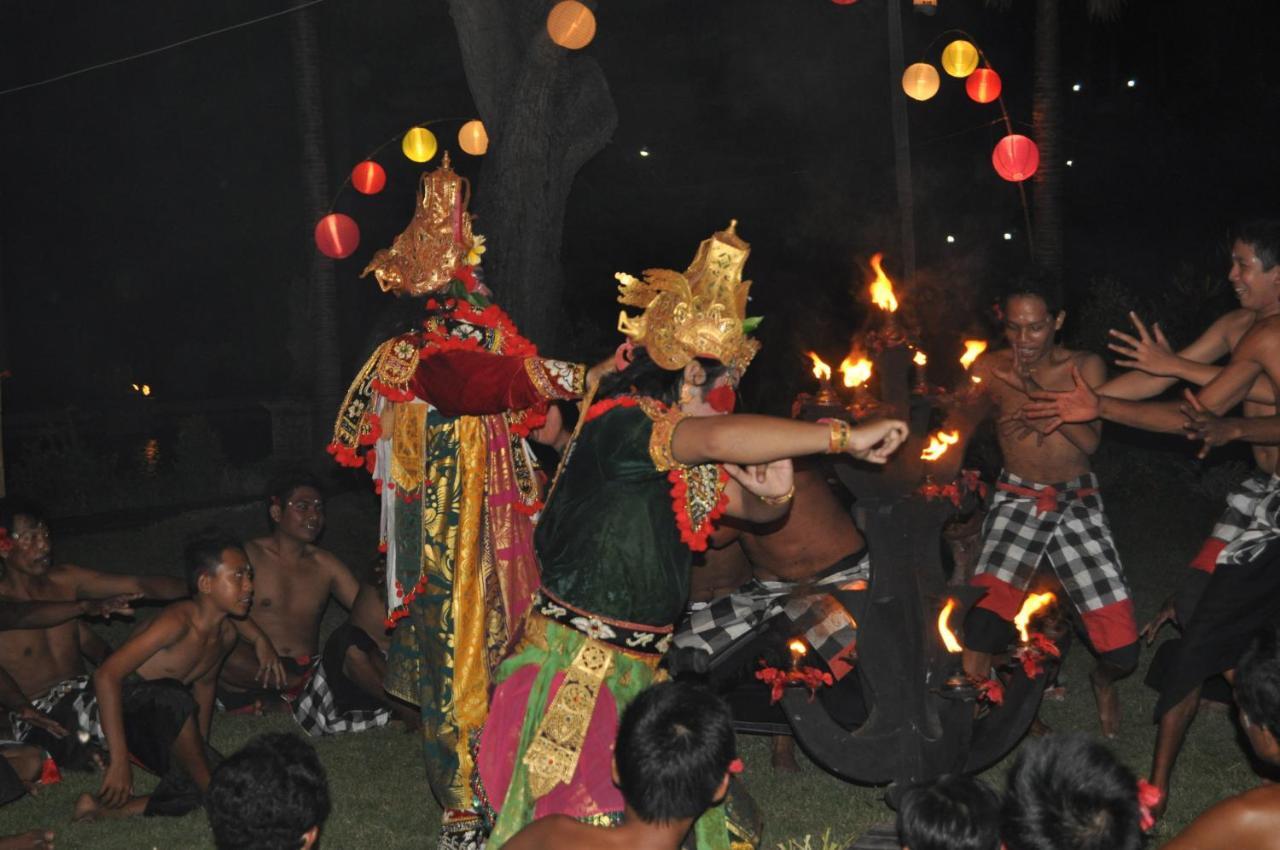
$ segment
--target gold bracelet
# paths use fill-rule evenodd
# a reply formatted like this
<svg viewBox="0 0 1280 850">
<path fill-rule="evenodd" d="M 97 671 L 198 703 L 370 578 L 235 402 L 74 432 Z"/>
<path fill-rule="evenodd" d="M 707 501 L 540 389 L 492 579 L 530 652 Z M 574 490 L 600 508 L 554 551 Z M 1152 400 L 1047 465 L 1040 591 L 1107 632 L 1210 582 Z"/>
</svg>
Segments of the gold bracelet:
<svg viewBox="0 0 1280 850">
<path fill-rule="evenodd" d="M 759 495 L 758 498 L 767 505 L 775 506 L 789 503 L 794 498 L 796 490 L 794 483 L 787 492 L 779 496 L 769 496 Z"/>
<path fill-rule="evenodd" d="M 829 428 L 829 441 L 827 453 L 832 454 L 844 453 L 847 449 L 850 439 L 850 427 L 847 422 L 837 419 L 827 420 Z"/>
</svg>

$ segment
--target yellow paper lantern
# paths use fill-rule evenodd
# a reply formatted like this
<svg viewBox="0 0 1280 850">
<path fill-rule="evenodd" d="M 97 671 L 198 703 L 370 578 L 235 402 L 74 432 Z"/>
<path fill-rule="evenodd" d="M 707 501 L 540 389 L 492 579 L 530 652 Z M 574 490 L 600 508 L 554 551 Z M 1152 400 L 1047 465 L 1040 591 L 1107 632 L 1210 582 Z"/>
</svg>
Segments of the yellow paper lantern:
<svg viewBox="0 0 1280 850">
<path fill-rule="evenodd" d="M 548 16 L 547 27 L 550 37 L 556 44 L 569 49 L 581 49 L 590 43 L 594 37 L 596 29 L 596 21 L 591 9 L 578 0 L 562 0 L 552 8 Z"/>
<path fill-rule="evenodd" d="M 920 62 L 908 66 L 904 72 L 902 82 L 904 92 L 911 98 L 925 102 L 936 94 L 940 85 L 940 78 L 938 72 L 931 64 Z"/>
<path fill-rule="evenodd" d="M 941 56 L 941 63 L 943 70 L 951 76 L 958 78 L 963 78 L 969 75 L 976 69 L 979 59 L 977 48 L 970 42 L 962 39 L 951 42 L 944 49 Z"/>
<path fill-rule="evenodd" d="M 474 119 L 465 123 L 459 130 L 458 139 L 461 149 L 468 154 L 476 156 L 483 155 L 487 150 L 489 140 L 482 121 Z"/>
<path fill-rule="evenodd" d="M 424 163 L 430 160 L 436 153 L 438 146 L 436 138 L 433 133 L 424 127 L 414 127 L 405 134 L 402 140 L 402 150 L 405 156 L 416 163 Z"/>
</svg>

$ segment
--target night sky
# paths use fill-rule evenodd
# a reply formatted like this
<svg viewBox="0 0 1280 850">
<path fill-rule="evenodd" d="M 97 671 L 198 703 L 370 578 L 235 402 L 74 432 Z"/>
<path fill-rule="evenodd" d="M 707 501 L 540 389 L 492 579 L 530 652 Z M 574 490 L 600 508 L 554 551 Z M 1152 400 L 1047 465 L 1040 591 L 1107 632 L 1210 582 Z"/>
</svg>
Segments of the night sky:
<svg viewBox="0 0 1280 850">
<path fill-rule="evenodd" d="M 278 395 L 287 380 L 286 314 L 305 310 L 312 227 L 303 210 L 289 15 L 60 81 L 1 95 L 0 242 L 7 415 L 126 398 L 132 382 L 147 381 L 164 399 Z M 621 119 L 612 144 L 580 172 L 569 203 L 563 253 L 572 296 L 558 356 L 595 356 L 615 340 L 614 271 L 686 265 L 697 242 L 735 216 L 754 251 L 747 270 L 756 282 L 752 312 L 766 314 L 761 375 L 777 377 L 799 371 L 799 351 L 814 344 L 836 354 L 863 309 L 850 295 L 871 253 L 894 243 L 897 231 L 888 93 L 899 77 L 889 69 L 884 0 L 840 6 L 824 0 L 601 0 L 597 40 L 584 51 L 602 63 Z M 1062 0 L 1064 84 L 1082 83 L 1065 110 L 1067 258 L 1072 296 L 1084 298 L 1090 280 L 1105 276 L 1138 293 L 1155 293 L 1179 275 L 1225 277 L 1226 229 L 1238 217 L 1278 214 L 1280 91 L 1269 2 L 1133 1 L 1117 23 L 1089 23 L 1081 2 Z M 329 170 L 336 206 L 360 222 L 363 242 L 354 256 L 338 263 L 344 369 L 354 368 L 386 298 L 357 273 L 408 221 L 417 170 L 392 143 L 377 154 L 391 178 L 385 192 L 370 199 L 338 188 L 353 164 L 418 121 L 458 118 L 435 128 L 462 173 L 478 174 L 478 162 L 456 150 L 456 127 L 474 114 L 448 9 L 442 0 L 328 0 L 310 8 L 320 24 Z M 960 81 L 945 77 L 938 97 L 909 105 L 920 282 L 949 299 L 957 326 L 980 316 L 984 289 L 1028 260 L 1017 189 L 992 171 L 989 151 L 1002 134 L 997 106 L 971 103 Z M 294 2 L 138 3 L 7 3 L 0 5 L 0 91 L 172 43 L 298 5 Z M 1000 73 L 1015 130 L 1030 133 L 1033 3 L 998 12 L 975 0 L 942 0 L 935 18 L 904 12 L 907 61 L 937 61 L 948 29 L 967 30 Z"/>
</svg>

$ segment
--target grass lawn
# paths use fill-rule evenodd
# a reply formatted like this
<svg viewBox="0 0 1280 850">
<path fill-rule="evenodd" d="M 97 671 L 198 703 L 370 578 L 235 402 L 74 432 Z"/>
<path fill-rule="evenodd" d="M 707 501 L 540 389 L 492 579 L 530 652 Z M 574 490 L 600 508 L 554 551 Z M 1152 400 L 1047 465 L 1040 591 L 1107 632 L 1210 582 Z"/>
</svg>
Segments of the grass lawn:
<svg viewBox="0 0 1280 850">
<path fill-rule="evenodd" d="M 324 846 L 333 850 L 432 848 L 439 813 L 424 780 L 417 740 L 393 728 L 368 733 L 322 739 L 315 742 L 329 777 L 335 807 L 324 832 Z M 770 769 L 768 741 L 745 737 L 739 742 L 746 768 L 742 778 L 766 815 L 766 848 L 821 846 L 824 831 L 842 843 L 891 814 L 881 801 L 881 789 L 853 786 L 828 775 L 802 757 L 799 775 L 774 775 Z M 1213 503 L 1163 486 L 1158 492 L 1119 490 L 1108 495 L 1111 518 L 1137 600 L 1140 624 L 1153 613 L 1210 526 L 1217 509 Z M 202 812 L 179 819 L 142 819 L 86 825 L 67 823 L 73 802 L 81 792 L 97 790 L 98 777 L 76 773 L 40 795 L 0 808 L 0 836 L 42 826 L 56 829 L 58 848 L 207 848 L 212 846 Z M 176 572 L 182 538 L 190 531 L 215 522 L 247 536 L 263 532 L 265 512 L 255 507 L 187 515 L 144 528 L 60 536 L 54 523 L 57 559 L 111 571 Z M 1193 727 L 1176 771 L 1170 815 L 1156 831 L 1156 843 L 1169 837 L 1212 802 L 1258 783 L 1237 743 L 1235 726 L 1226 715 L 1202 713 Z M 325 544 L 353 565 L 363 563 L 373 551 L 376 518 L 372 496 L 347 494 L 332 501 Z M 1146 651 L 1139 672 L 1121 684 L 1126 724 L 1114 748 L 1140 776 L 1148 769 L 1155 731 L 1149 720 L 1155 696 L 1140 681 L 1151 653 Z M 1087 677 L 1092 661 L 1078 643 L 1066 661 L 1067 700 L 1044 705 L 1043 717 L 1054 729 L 1096 732 L 1097 724 Z M 213 725 L 213 745 L 228 754 L 259 732 L 297 729 L 289 717 L 247 718 L 218 715 Z M 1008 763 L 990 769 L 984 778 L 1000 788 Z M 131 626 L 120 624 L 103 629 L 118 645 Z M 136 786 L 145 791 L 155 780 L 135 769 Z M 325 621 L 329 629 L 339 621 L 342 613 L 333 605 Z"/>
</svg>

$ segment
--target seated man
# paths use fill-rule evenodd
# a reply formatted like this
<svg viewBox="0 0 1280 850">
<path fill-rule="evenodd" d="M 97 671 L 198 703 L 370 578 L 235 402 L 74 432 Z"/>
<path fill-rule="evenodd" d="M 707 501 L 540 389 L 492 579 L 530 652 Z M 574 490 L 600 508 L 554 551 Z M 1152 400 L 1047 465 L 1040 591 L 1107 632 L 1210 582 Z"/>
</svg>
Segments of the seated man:
<svg viewBox="0 0 1280 850">
<path fill-rule="evenodd" d="M 260 688 L 256 674 L 261 664 L 246 647 L 237 647 L 225 666 L 219 682 L 218 698 L 225 709 L 285 709 L 290 702 L 296 718 L 310 731 L 341 728 L 343 720 L 334 714 L 320 720 L 306 715 L 325 710 L 326 701 L 321 693 L 305 694 L 308 689 L 324 690 L 323 683 L 313 683 L 314 676 L 325 674 L 320 664 L 319 630 L 322 617 L 331 595 L 349 611 L 360 587 L 352 572 L 333 554 L 315 545 L 325 526 L 324 500 L 318 482 L 302 472 L 281 478 L 271 489 L 268 508 L 272 533 L 249 542 L 244 548 L 254 568 L 256 593 L 253 620 L 262 628 L 280 655 L 285 668 L 285 681 L 278 687 Z M 386 715 L 374 726 L 386 724 Z M 306 712 L 300 715 L 299 708 L 305 704 Z"/>
<path fill-rule="evenodd" d="M 171 601 L 187 594 L 183 580 L 165 576 L 109 575 L 73 565 L 53 565 L 49 532 L 38 509 L 12 499 L 0 500 L 0 596 L 6 600 L 0 607 L 0 667 L 11 676 L 17 691 L 6 705 L 13 713 L 13 737 L 48 750 L 58 764 L 83 763 L 88 754 L 76 734 L 57 736 L 38 717 L 47 713 L 60 727 L 72 732 L 81 729 L 79 708 L 90 700 L 85 654 L 98 662 L 108 649 L 80 620 L 81 615 L 105 616 L 114 613 L 129 613 L 129 602 L 140 597 Z"/>
<path fill-rule="evenodd" d="M 1274 846 L 1280 826 L 1280 785 L 1265 783 L 1256 788 L 1225 800 L 1208 809 L 1172 841 L 1165 846 L 1166 850 L 1265 850 Z M 1280 765 L 1280 640 L 1274 628 L 1263 633 L 1241 659 L 1236 669 L 1235 690 L 1241 724 L 1256 755 L 1267 764 Z"/>
<path fill-rule="evenodd" d="M 230 617 L 247 617 L 253 600 L 253 572 L 239 542 L 221 533 L 206 533 L 188 542 L 183 557 L 192 599 L 175 602 L 145 623 L 93 673 L 93 694 L 84 708 L 94 729 L 104 741 L 110 755 L 98 795 L 83 794 L 76 803 L 76 819 L 138 815 L 180 816 L 199 807 L 210 776 L 209 758 L 218 759 L 207 747 L 218 671 L 238 639 Z M 131 758 L 162 778 L 151 795 L 133 796 Z"/>
<path fill-rule="evenodd" d="M 595 850 L 645 848 L 652 850 L 677 850 L 697 818 L 707 809 L 724 801 L 732 773 L 738 768 L 730 708 L 718 697 L 696 686 L 678 682 L 664 682 L 647 688 L 626 709 L 619 725 L 612 774 L 626 805 L 619 827 L 594 827 L 564 815 L 551 815 L 529 824 L 504 845 L 509 850 Z"/>
<path fill-rule="evenodd" d="M 312 746 L 294 734 L 271 733 L 257 737 L 227 759 L 214 771 L 207 795 L 207 812 L 216 847 L 220 850 L 310 850 L 317 845 L 320 831 L 330 811 L 330 796 L 325 772 Z"/>
<path fill-rule="evenodd" d="M 387 667 L 386 658 L 390 640 L 386 625 L 385 561 L 380 556 L 370 567 L 353 603 L 347 620 L 328 637 L 322 653 L 320 668 L 295 708 L 295 716 L 306 731 L 313 735 L 362 730 L 371 726 L 384 725 L 390 716 L 404 723 L 407 730 L 416 730 L 422 724 L 418 710 L 388 695 L 383 686 Z M 303 702 L 314 699 L 321 700 L 326 707 L 322 710 L 313 710 Z"/>
<path fill-rule="evenodd" d="M 998 850 L 1001 846 L 999 831 L 999 798 L 983 781 L 968 775 L 943 775 L 933 782 L 913 788 L 905 793 L 898 810 L 897 827 L 900 843 L 905 850 Z"/>
<path fill-rule="evenodd" d="M 1141 792 L 1137 778 L 1101 743 L 1080 734 L 1060 734 L 1029 740 L 1023 745 L 1009 774 L 1002 812 L 1001 834 L 1007 850 L 1138 850 L 1142 843 L 1142 831 L 1153 823 L 1140 802 Z"/>
</svg>

